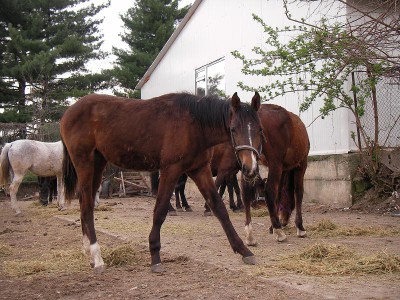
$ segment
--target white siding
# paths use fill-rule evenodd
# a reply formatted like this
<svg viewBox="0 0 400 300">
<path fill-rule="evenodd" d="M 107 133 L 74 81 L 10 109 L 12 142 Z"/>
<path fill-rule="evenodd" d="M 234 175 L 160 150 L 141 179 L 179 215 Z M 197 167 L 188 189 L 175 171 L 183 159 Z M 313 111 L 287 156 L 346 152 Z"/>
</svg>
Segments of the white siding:
<svg viewBox="0 0 400 300">
<path fill-rule="evenodd" d="M 263 0 L 203 0 L 191 18 L 141 89 L 143 100 L 167 93 L 186 91 L 195 93 L 195 70 L 200 67 L 225 56 L 225 67 L 226 95 L 232 95 L 236 90 L 243 101 L 250 101 L 252 94 L 240 90 L 237 86 L 238 81 L 244 81 L 255 86 L 262 84 L 267 78 L 246 78 L 241 72 L 241 62 L 230 55 L 230 51 L 237 50 L 248 55 L 252 55 L 251 50 L 254 46 L 262 44 L 264 34 L 260 25 L 252 19 L 252 13 L 256 13 L 268 24 L 279 27 L 287 25 L 280 0 L 267 1 Z M 355 131 L 350 114 L 346 109 L 340 109 L 326 118 L 314 120 L 319 114 L 321 103 L 317 103 L 311 108 L 300 115 L 306 125 L 310 139 L 311 149 L 310 154 L 321 154 L 346 153 L 350 150 L 355 148 L 350 137 L 350 132 Z M 299 104 L 303 95 L 288 95 L 273 102 L 282 106 L 299 115 Z M 307 15 L 308 6 L 298 7 L 297 13 Z"/>
</svg>

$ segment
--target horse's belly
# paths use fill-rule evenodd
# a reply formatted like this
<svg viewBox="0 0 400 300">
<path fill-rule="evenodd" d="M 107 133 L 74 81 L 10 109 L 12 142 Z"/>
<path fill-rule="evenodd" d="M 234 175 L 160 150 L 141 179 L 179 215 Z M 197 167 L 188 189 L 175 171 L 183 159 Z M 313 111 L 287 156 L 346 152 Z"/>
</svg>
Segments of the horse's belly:
<svg viewBox="0 0 400 300">
<path fill-rule="evenodd" d="M 115 153 L 103 153 L 103 154 L 107 161 L 121 168 L 134 170 L 139 171 L 151 171 L 159 169 L 159 161 L 153 157 L 147 154 L 128 152 L 123 153 L 119 153 L 113 152 Z"/>
</svg>

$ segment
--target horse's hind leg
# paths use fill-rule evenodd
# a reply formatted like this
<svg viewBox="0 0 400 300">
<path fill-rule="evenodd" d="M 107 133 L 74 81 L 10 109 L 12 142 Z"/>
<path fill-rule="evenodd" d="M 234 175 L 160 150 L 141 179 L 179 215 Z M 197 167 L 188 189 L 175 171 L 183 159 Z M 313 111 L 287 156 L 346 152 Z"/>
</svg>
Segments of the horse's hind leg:
<svg viewBox="0 0 400 300">
<path fill-rule="evenodd" d="M 229 218 L 229 216 L 225 206 L 221 198 L 218 193 L 216 186 L 213 181 L 211 171 L 209 165 L 206 165 L 201 168 L 196 170 L 189 173 L 188 174 L 194 181 L 214 214 L 218 219 L 222 226 L 226 234 L 232 248 L 235 253 L 237 252 L 241 254 L 243 261 L 247 264 L 255 264 L 254 254 L 245 246 L 243 242 L 238 235 L 233 226 Z"/>
<path fill-rule="evenodd" d="M 295 222 L 297 229 L 297 236 L 300 237 L 305 237 L 306 235 L 306 231 L 304 227 L 303 228 L 302 209 L 302 203 L 304 191 L 304 177 L 307 165 L 306 162 L 304 167 L 304 164 L 299 168 L 293 171 L 294 173 L 294 187 L 295 199 L 296 215 Z"/>
<path fill-rule="evenodd" d="M 94 224 L 94 201 L 93 192 L 98 186 L 94 187 L 94 184 L 98 182 L 98 177 L 94 178 L 94 172 L 100 169 L 98 166 L 93 167 L 95 161 L 94 154 L 84 157 L 80 156 L 80 162 L 74 161 L 76 173 L 78 178 L 78 187 L 81 216 L 81 222 L 83 237 L 83 249 L 85 254 L 90 254 L 90 259 L 91 265 L 97 273 L 104 271 L 105 267 L 101 254 L 100 247 L 97 241 Z"/>
<path fill-rule="evenodd" d="M 182 171 L 170 168 L 161 171 L 157 197 L 156 202 L 153 213 L 153 225 L 149 237 L 149 244 L 151 256 L 151 270 L 158 273 L 165 271 L 161 264 L 160 251 L 161 247 L 160 238 L 160 233 L 161 227 L 166 218 L 168 212 L 168 208 L 170 204 L 170 199 L 172 195 L 175 185 Z"/>
<path fill-rule="evenodd" d="M 232 176 L 232 185 L 236 195 L 237 201 L 236 207 L 239 209 L 242 209 L 243 207 L 243 203 L 241 197 L 241 191 L 238 183 L 237 176 L 236 174 Z"/>
<path fill-rule="evenodd" d="M 185 209 L 186 212 L 191 212 L 193 211 L 189 204 L 188 203 L 185 194 L 185 190 L 187 179 L 188 178 L 186 174 L 185 174 L 181 176 L 180 192 L 180 196 L 182 204 L 182 205 Z"/>
<path fill-rule="evenodd" d="M 279 215 L 282 226 L 286 226 L 288 225 L 291 214 L 295 207 L 294 190 L 294 174 L 292 169 L 291 171 L 287 171 L 283 172 L 281 183 L 281 190 L 279 194 L 279 203 L 278 207 Z"/>
<path fill-rule="evenodd" d="M 95 151 L 95 170 L 93 175 L 92 194 L 93 196 L 94 194 L 94 203 L 95 207 L 98 207 L 100 202 L 99 196 L 100 194 L 100 188 L 102 181 L 102 175 L 107 162 L 103 156 L 102 154 L 101 154 L 97 151 Z"/>
<path fill-rule="evenodd" d="M 62 174 L 58 174 L 60 175 L 57 175 L 57 195 L 58 209 L 61 211 L 65 210 L 65 195 L 64 186 L 64 182 Z"/>
<path fill-rule="evenodd" d="M 12 181 L 9 188 L 11 201 L 11 206 L 14 211 L 15 211 L 15 215 L 17 216 L 21 214 L 21 211 L 17 202 L 17 193 L 20 185 L 23 179 L 24 175 L 25 174 L 18 174 L 14 173 Z"/>
<path fill-rule="evenodd" d="M 276 236 L 277 242 L 282 242 L 287 239 L 286 235 L 283 230 L 278 215 L 277 205 L 279 200 L 279 193 L 281 188 L 282 166 L 280 165 L 272 165 L 272 163 L 269 167 L 268 178 L 267 183 L 265 189 L 265 193 L 267 205 L 272 225 L 273 232 Z"/>
</svg>

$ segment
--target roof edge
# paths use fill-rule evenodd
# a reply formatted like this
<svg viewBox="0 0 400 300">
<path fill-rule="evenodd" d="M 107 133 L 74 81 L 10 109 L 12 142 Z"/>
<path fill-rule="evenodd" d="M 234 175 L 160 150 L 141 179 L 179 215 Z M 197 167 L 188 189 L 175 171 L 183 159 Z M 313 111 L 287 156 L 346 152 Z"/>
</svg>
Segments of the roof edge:
<svg viewBox="0 0 400 300">
<path fill-rule="evenodd" d="M 203 0 L 196 0 L 192 5 L 191 7 L 185 16 L 171 36 L 161 50 L 153 62 L 147 70 L 146 72 L 135 87 L 136 91 L 137 90 L 141 89 L 144 85 L 150 78 L 151 75 L 170 48 L 188 22 L 199 6 Z"/>
</svg>

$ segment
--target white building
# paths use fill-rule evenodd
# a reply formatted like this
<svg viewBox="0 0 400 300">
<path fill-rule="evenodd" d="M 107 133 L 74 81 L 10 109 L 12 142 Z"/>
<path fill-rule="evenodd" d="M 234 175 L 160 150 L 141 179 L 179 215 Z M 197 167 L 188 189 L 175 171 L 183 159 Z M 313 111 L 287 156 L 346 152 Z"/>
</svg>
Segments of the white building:
<svg viewBox="0 0 400 300">
<path fill-rule="evenodd" d="M 265 34 L 261 25 L 253 20 L 252 13 L 256 14 L 270 26 L 281 28 L 290 24 L 284 13 L 282 0 L 196 0 L 187 14 L 136 87 L 141 90 L 142 99 L 147 99 L 168 93 L 185 91 L 200 94 L 206 92 L 211 86 L 207 79 L 219 76 L 218 88 L 230 96 L 237 91 L 242 101 L 250 101 L 253 94 L 240 90 L 237 85 L 240 80 L 252 86 L 260 86 L 267 78 L 247 77 L 241 72 L 242 62 L 232 56 L 231 52 L 236 50 L 250 58 L 252 54 L 252 48 L 256 46 L 265 47 Z M 288 94 L 272 101 L 299 115 L 307 127 L 310 142 L 310 155 L 345 154 L 357 149 L 350 134 L 357 131 L 352 113 L 345 108 L 338 109 L 324 119 L 318 118 L 322 100 L 313 104 L 308 111 L 300 113 L 298 108 L 305 94 Z M 350 206 L 352 197 L 349 161 L 336 158 L 321 164 L 310 164 L 306 177 L 308 181 L 308 198 L 340 206 Z M 317 21 L 324 15 L 327 17 L 342 14 L 342 18 L 346 18 L 346 8 L 332 1 L 332 5 L 326 5 L 326 11 L 320 9 L 321 1 L 298 1 L 296 8 L 289 11 L 294 15 Z M 350 81 L 345 88 L 350 92 Z M 314 189 L 318 192 L 309 192 Z"/>
<path fill-rule="evenodd" d="M 242 100 L 247 101 L 251 99 L 252 94 L 240 90 L 237 86 L 238 81 L 250 82 L 254 85 L 261 84 L 265 78 L 246 78 L 241 72 L 242 62 L 231 55 L 232 50 L 237 50 L 247 55 L 251 55 L 251 49 L 255 46 L 263 46 L 263 28 L 253 19 L 252 14 L 256 14 L 271 25 L 282 27 L 289 24 L 284 14 L 281 0 L 273 0 L 269 1 L 261 0 L 197 0 L 162 50 L 137 86 L 141 90 L 142 98 L 146 99 L 172 92 L 188 91 L 194 93 L 208 87 L 206 79 L 220 73 L 223 77 L 219 84 L 219 89 L 223 90 L 227 96 L 237 91 Z M 340 109 L 324 119 L 318 118 L 321 103 L 317 103 L 305 113 L 299 113 L 299 104 L 303 96 L 299 94 L 292 94 L 272 102 L 279 105 L 299 115 L 307 127 L 311 146 L 310 155 L 347 153 L 357 148 L 351 138 L 351 131 L 356 131 L 351 113 L 345 109 Z M 297 14 L 307 16 L 315 2 L 305 2 L 308 4 L 298 7 Z M 319 19 L 320 15 L 312 17 Z"/>
</svg>

